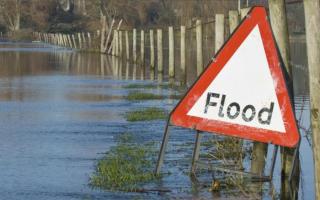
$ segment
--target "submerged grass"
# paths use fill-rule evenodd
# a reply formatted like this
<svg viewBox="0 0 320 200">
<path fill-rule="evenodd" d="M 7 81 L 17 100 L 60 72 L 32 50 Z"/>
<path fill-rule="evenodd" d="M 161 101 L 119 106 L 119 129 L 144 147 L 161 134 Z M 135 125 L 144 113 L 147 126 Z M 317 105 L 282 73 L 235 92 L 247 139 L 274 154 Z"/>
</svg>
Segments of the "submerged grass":
<svg viewBox="0 0 320 200">
<path fill-rule="evenodd" d="M 159 108 L 153 107 L 149 108 L 147 108 L 133 111 L 127 112 L 125 116 L 126 120 L 129 121 L 133 122 L 136 121 L 148 121 L 160 119 L 166 119 L 167 115 L 165 111 L 165 110 Z"/>
<path fill-rule="evenodd" d="M 103 159 L 98 162 L 96 169 L 96 171 L 90 180 L 90 184 L 95 187 L 97 187 L 108 190 L 114 190 L 130 192 L 140 191 L 142 184 L 156 179 L 160 177 L 153 174 L 152 169 L 152 165 L 155 153 L 155 151 L 152 144 L 136 144 L 131 142 L 132 137 L 127 134 L 122 138 L 120 138 L 118 145 L 112 148 Z"/>
</svg>

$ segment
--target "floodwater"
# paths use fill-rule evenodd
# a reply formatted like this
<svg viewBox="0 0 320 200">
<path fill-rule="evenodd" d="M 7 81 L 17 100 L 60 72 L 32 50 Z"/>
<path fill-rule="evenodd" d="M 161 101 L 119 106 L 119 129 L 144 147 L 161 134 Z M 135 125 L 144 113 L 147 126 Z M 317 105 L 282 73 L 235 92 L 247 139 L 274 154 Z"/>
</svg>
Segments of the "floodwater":
<svg viewBox="0 0 320 200">
<path fill-rule="evenodd" d="M 233 191 L 208 192 L 208 188 L 196 187 L 188 174 L 190 167 L 194 140 L 195 136 L 194 131 L 178 128 L 169 129 L 171 134 L 163 171 L 169 173 L 150 187 L 168 188 L 172 192 L 164 193 L 153 192 L 149 193 L 130 193 L 105 191 L 89 186 L 89 180 L 95 169 L 96 164 L 112 146 L 116 145 L 116 137 L 123 133 L 131 133 L 141 142 L 155 141 L 159 145 L 161 140 L 165 123 L 162 119 L 149 122 L 127 122 L 124 117 L 125 112 L 135 109 L 155 106 L 164 108 L 169 112 L 178 101 L 170 99 L 135 102 L 130 102 L 124 97 L 131 92 L 140 91 L 166 95 L 179 93 L 175 90 L 162 87 L 133 89 L 125 86 L 133 84 L 149 84 L 154 82 L 149 81 L 133 80 L 138 78 L 133 73 L 139 73 L 127 63 L 122 65 L 106 56 L 95 54 L 74 52 L 70 50 L 40 43 L 20 43 L 0 42 L 0 191 L 1 199 L 159 199 L 176 198 L 181 199 L 202 198 L 249 198 L 278 199 L 282 198 L 280 175 L 280 160 L 278 156 L 273 183 L 264 183 L 262 192 L 253 195 L 244 193 L 240 189 Z M 295 87 L 295 101 L 296 113 L 302 137 L 300 156 L 301 173 L 298 192 L 299 199 L 314 199 L 313 163 L 310 133 L 308 85 L 305 52 L 305 44 L 292 44 Z M 270 156 L 268 156 L 268 165 L 270 165 Z M 246 169 L 250 164 L 245 164 Z"/>
</svg>

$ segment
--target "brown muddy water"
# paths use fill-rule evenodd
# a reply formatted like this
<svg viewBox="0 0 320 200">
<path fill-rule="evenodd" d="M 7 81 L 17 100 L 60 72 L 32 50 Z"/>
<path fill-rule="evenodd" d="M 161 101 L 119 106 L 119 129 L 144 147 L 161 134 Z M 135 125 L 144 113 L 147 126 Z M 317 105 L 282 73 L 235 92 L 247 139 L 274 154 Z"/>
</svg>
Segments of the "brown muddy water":
<svg viewBox="0 0 320 200">
<path fill-rule="evenodd" d="M 136 80 L 140 73 L 138 67 L 99 54 L 81 53 L 40 43 L 20 43 L 0 42 L 0 199 L 191 199 L 195 198 L 212 199 L 281 199 L 285 193 L 281 187 L 280 172 L 280 157 L 278 157 L 272 183 L 258 183 L 244 182 L 233 188 L 222 187 L 217 191 L 211 193 L 206 185 L 210 184 L 214 174 L 206 171 L 200 174 L 198 183 L 189 177 L 190 165 L 195 134 L 194 131 L 178 128 L 172 128 L 168 149 L 163 170 L 165 174 L 160 180 L 146 184 L 145 188 L 167 188 L 172 192 L 129 193 L 103 190 L 91 187 L 89 183 L 90 176 L 94 173 L 96 164 L 110 148 L 117 144 L 117 137 L 124 133 L 131 133 L 140 144 L 152 141 L 159 145 L 162 138 L 165 121 L 159 120 L 144 122 L 127 122 L 124 117 L 125 112 L 139 108 L 160 107 L 170 111 L 178 101 L 170 98 L 144 101 L 128 101 L 125 97 L 131 92 L 140 91 L 169 96 L 180 92 L 166 87 L 141 87 L 137 88 L 127 87 L 133 84 L 149 85 L 155 82 Z M 313 163 L 310 133 L 308 86 L 305 49 L 305 43 L 293 43 L 292 48 L 294 72 L 295 101 L 296 113 L 302 137 L 300 153 L 300 163 L 301 171 L 298 188 L 294 188 L 299 199 L 314 199 L 314 186 Z M 250 170 L 250 155 L 242 160 L 245 170 Z M 270 145 L 267 168 L 269 167 L 272 148 Z M 203 140 L 209 140 L 212 134 L 206 134 Z M 249 150 L 252 142 L 244 141 Z M 201 155 L 205 154 L 207 147 L 203 146 Z M 190 69 L 188 76 L 192 76 L 194 70 Z M 247 187 L 253 188 L 249 193 Z M 219 136 L 216 140 L 224 140 Z"/>
</svg>

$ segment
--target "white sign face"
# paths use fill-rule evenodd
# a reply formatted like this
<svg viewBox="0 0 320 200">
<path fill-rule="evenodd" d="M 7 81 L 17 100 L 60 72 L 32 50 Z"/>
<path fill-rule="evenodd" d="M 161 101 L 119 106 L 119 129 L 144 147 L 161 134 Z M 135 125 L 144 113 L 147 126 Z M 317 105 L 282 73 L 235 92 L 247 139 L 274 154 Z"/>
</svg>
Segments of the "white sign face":
<svg viewBox="0 0 320 200">
<path fill-rule="evenodd" d="M 269 67 L 261 36 L 258 25 L 255 27 L 243 42 L 205 91 L 187 114 L 190 116 L 242 125 L 285 133 L 285 128 L 275 89 L 277 84 L 276 79 L 272 77 Z"/>
</svg>

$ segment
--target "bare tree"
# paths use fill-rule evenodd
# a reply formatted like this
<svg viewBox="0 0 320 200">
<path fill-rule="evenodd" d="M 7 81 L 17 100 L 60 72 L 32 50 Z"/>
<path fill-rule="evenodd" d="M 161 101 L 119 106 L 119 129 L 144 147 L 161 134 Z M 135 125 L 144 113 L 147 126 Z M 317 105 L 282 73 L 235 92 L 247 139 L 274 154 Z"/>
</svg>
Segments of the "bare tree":
<svg viewBox="0 0 320 200">
<path fill-rule="evenodd" d="M 10 31 L 16 31 L 20 29 L 21 11 L 21 0 L 0 0 L 0 13 L 2 16 L 6 24 Z"/>
</svg>

